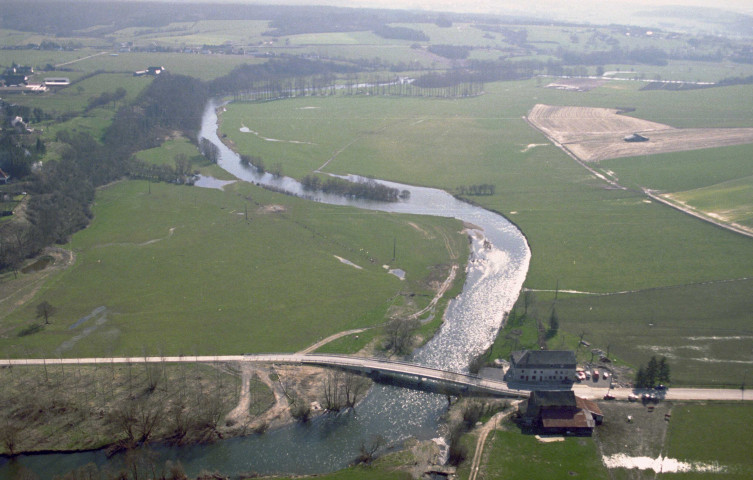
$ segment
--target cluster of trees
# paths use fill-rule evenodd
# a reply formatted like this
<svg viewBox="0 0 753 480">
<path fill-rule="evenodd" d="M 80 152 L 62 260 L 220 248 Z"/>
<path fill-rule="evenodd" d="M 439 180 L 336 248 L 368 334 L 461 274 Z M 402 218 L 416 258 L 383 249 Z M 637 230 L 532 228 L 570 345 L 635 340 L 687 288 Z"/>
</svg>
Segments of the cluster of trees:
<svg viewBox="0 0 753 480">
<path fill-rule="evenodd" d="M 353 408 L 364 395 L 368 389 L 371 383 L 368 379 L 352 373 L 349 373 L 338 370 L 330 370 L 324 379 L 322 387 L 322 407 L 330 411 L 339 411 L 344 408 Z"/>
<path fill-rule="evenodd" d="M 494 195 L 496 187 L 492 184 L 477 184 L 468 186 L 462 185 L 457 187 L 457 190 L 460 195 L 481 196 L 484 195 Z"/>
<path fill-rule="evenodd" d="M 431 39 L 422 31 L 404 27 L 392 27 L 387 25 L 383 25 L 373 30 L 374 34 L 389 39 L 395 39 L 413 41 L 428 41 Z"/>
<path fill-rule="evenodd" d="M 256 168 L 259 173 L 263 173 L 266 172 L 266 167 L 264 162 L 262 158 L 258 156 L 256 156 L 241 154 L 240 157 L 240 162 L 245 165 L 250 165 Z M 277 176 L 281 175 L 281 170 L 280 172 Z"/>
<path fill-rule="evenodd" d="M 385 342 L 384 347 L 387 351 L 391 352 L 397 355 L 407 355 L 412 349 L 413 345 L 414 335 L 420 326 L 420 321 L 417 319 L 409 319 L 393 318 L 386 323 L 384 327 Z"/>
<path fill-rule="evenodd" d="M 653 355 L 646 365 L 641 365 L 636 373 L 635 382 L 635 386 L 638 388 L 652 388 L 659 384 L 666 384 L 670 383 L 670 367 L 665 357 L 663 356 L 658 359 Z"/>
<path fill-rule="evenodd" d="M 274 58 L 262 64 L 242 65 L 237 67 L 227 75 L 216 79 L 209 83 L 208 88 L 213 95 L 232 94 L 254 91 L 266 91 L 270 99 L 288 96 L 301 96 L 312 90 L 319 90 L 333 84 L 334 74 L 355 73 L 358 69 L 351 65 L 319 60 L 311 60 L 298 57 Z"/>
<path fill-rule="evenodd" d="M 19 219 L 0 225 L 0 269 L 18 270 L 24 259 L 50 244 L 65 242 L 70 234 L 87 226 L 92 216 L 90 209 L 96 188 L 129 173 L 149 175 L 162 179 L 168 172 L 144 172 L 144 166 L 133 161 L 131 157 L 137 151 L 158 146 L 163 139 L 176 130 L 195 136 L 207 98 L 206 87 L 197 80 L 184 76 L 164 74 L 156 78 L 134 103 L 120 108 L 104 134 L 101 142 L 84 132 L 72 133 L 65 131 L 58 132 L 57 141 L 63 145 L 59 160 L 48 161 L 40 171 L 26 175 L 24 182 L 17 185 L 31 194 L 26 209 L 26 221 Z"/>
<path fill-rule="evenodd" d="M 313 175 L 307 175 L 301 181 L 303 188 L 309 191 L 318 191 L 331 194 L 378 201 L 390 202 L 394 202 L 398 200 L 402 194 L 398 189 L 389 187 L 371 180 L 360 182 L 354 182 L 332 177 L 328 177 L 323 181 L 319 176 Z"/>
<path fill-rule="evenodd" d="M 129 451 L 124 455 L 122 468 L 115 470 L 106 465 L 99 468 L 95 463 L 90 463 L 82 467 L 77 468 L 66 473 L 54 476 L 60 480 L 136 480 L 149 478 L 155 480 L 189 480 L 182 465 L 179 461 L 174 463 L 169 460 L 160 465 L 156 459 L 157 455 L 147 449 Z M 38 477 L 24 467 L 19 465 L 16 477 L 17 479 L 32 480 Z M 219 477 L 211 475 L 197 477 L 197 479 L 206 480 L 215 480 Z"/>
<path fill-rule="evenodd" d="M 527 44 L 527 31 L 525 28 L 519 29 L 515 29 L 498 25 L 476 25 L 477 28 L 483 31 L 497 33 L 501 34 L 505 40 L 506 43 L 523 47 Z"/>
<path fill-rule="evenodd" d="M 563 63 L 567 65 L 599 65 L 629 63 L 635 63 L 651 65 L 664 66 L 668 64 L 669 59 L 669 55 L 665 50 L 655 47 L 648 47 L 629 50 L 620 48 L 616 46 L 609 50 L 593 51 L 567 50 L 569 49 L 559 48 L 557 54 L 561 58 Z"/>
<path fill-rule="evenodd" d="M 428 51 L 437 55 L 454 60 L 460 60 L 468 58 L 468 57 L 473 47 L 442 44 L 437 45 L 431 45 L 428 47 Z"/>
<path fill-rule="evenodd" d="M 118 87 L 115 91 L 111 92 L 106 91 L 100 94 L 89 99 L 85 110 L 88 111 L 100 107 L 105 106 L 112 103 L 113 104 L 122 99 L 126 97 L 127 91 L 122 87 Z"/>
<path fill-rule="evenodd" d="M 477 400 L 469 400 L 463 405 L 462 412 L 462 419 L 459 421 L 450 425 L 448 439 L 449 453 L 448 464 L 455 466 L 460 465 L 468 456 L 469 451 L 466 443 L 462 441 L 463 435 L 475 427 L 476 423 L 480 421 L 482 417 L 494 413 L 494 407 L 486 402 L 481 402 Z M 508 403 L 503 403 L 502 409 L 508 408 Z"/>
</svg>

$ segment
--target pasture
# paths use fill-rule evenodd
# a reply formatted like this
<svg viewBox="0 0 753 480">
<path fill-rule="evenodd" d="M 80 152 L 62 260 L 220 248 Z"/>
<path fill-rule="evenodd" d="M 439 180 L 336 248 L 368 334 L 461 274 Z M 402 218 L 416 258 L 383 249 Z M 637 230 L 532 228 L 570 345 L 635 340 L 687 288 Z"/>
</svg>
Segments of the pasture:
<svg viewBox="0 0 753 480">
<path fill-rule="evenodd" d="M 691 404 L 676 404 L 672 410 L 672 417 L 665 446 L 667 456 L 691 463 L 695 463 L 721 468 L 721 474 L 697 472 L 677 474 L 668 473 L 657 477 L 663 479 L 667 478 L 694 479 L 719 478 L 742 479 L 749 478 L 753 463 L 749 453 L 753 448 L 753 407 L 748 404 L 710 404 L 705 405 Z M 699 439 L 699 431 L 704 433 Z"/>
<path fill-rule="evenodd" d="M 64 88 L 57 89 L 51 92 L 35 95 L 16 94 L 7 96 L 15 103 L 40 108 L 51 115 L 68 114 L 83 112 L 91 98 L 95 97 L 105 92 L 113 92 L 120 87 L 124 88 L 127 93 L 125 100 L 121 100 L 116 105 L 110 104 L 102 108 L 114 111 L 120 105 L 125 101 L 130 102 L 151 82 L 151 78 L 135 77 L 129 73 L 100 73 L 79 81 L 72 78 L 73 84 Z M 57 75 L 66 76 L 65 72 L 54 72 L 50 75 L 37 75 L 43 78 Z M 58 128 L 57 124 L 52 126 Z"/>
<path fill-rule="evenodd" d="M 384 214 L 317 204 L 273 193 L 245 184 L 234 184 L 223 191 L 140 181 L 124 181 L 99 190 L 94 208 L 94 220 L 88 228 L 74 235 L 68 247 L 76 253 L 76 264 L 52 276 L 35 298 L 3 321 L 0 348 L 5 356 L 77 356 L 144 353 L 199 354 L 297 351 L 333 333 L 353 328 L 380 325 L 391 310 L 414 311 L 425 306 L 433 295 L 436 280 L 445 278 L 452 260 L 464 264 L 467 254 L 467 241 L 456 220 Z M 42 331 L 27 328 L 38 324 L 34 308 L 42 299 L 59 308 Z M 408 279 L 401 281 L 381 267 L 387 264 L 406 270 Z M 453 260 L 445 245 L 445 236 L 460 257 Z M 401 247 L 397 260 L 392 260 L 394 239 Z M 341 262 L 339 256 L 362 268 Z"/>
<path fill-rule="evenodd" d="M 582 94 L 537 88 L 534 81 L 487 84 L 487 95 L 459 100 L 386 97 L 358 97 L 302 98 L 264 103 L 231 104 L 222 117 L 221 132 L 227 135 L 241 153 L 260 156 L 267 165 L 281 163 L 284 174 L 301 177 L 326 164 L 322 171 L 341 174 L 352 173 L 442 188 L 454 193 L 459 186 L 491 182 L 497 186 L 494 196 L 471 197 L 473 201 L 505 214 L 525 232 L 534 251 L 526 287 L 553 289 L 558 281 L 561 289 L 607 292 L 744 277 L 753 269 L 753 245 L 747 240 L 705 224 L 662 206 L 647 202 L 641 194 L 607 188 L 563 153 L 551 146 L 544 137 L 520 119 L 532 105 L 543 100 L 552 104 L 586 104 L 591 98 L 595 104 L 637 104 L 646 94 L 622 83 L 612 99 L 612 84 Z"/>
<path fill-rule="evenodd" d="M 526 124 L 519 116 L 540 100 L 555 105 L 636 105 L 642 114 L 654 92 L 641 92 L 632 83 L 606 84 L 590 92 L 576 93 L 539 88 L 531 81 L 487 85 L 486 96 L 457 100 L 418 98 L 351 97 L 301 98 L 258 104 L 231 104 L 223 115 L 221 129 L 242 153 L 261 156 L 266 164 L 281 163 L 285 174 L 301 177 L 317 168 L 334 173 L 351 173 L 439 187 L 452 192 L 460 185 L 492 182 L 497 188 L 493 196 L 470 197 L 473 201 L 507 215 L 527 235 L 533 254 L 526 284 L 527 288 L 573 290 L 589 293 L 625 292 L 617 295 L 562 295 L 557 302 L 561 333 L 549 342 L 551 347 L 576 346 L 579 333 L 587 331 L 586 339 L 631 366 L 641 365 L 652 355 L 666 355 L 672 363 L 675 383 L 734 384 L 750 363 L 750 281 L 730 281 L 749 277 L 753 267 L 753 242 L 648 200 L 638 192 L 609 189 Z M 752 147 L 746 145 L 605 161 L 598 165 L 629 185 L 688 189 L 705 181 L 744 181 L 748 164 L 740 161 Z M 551 309 L 553 294 L 537 293 L 541 321 L 546 322 Z M 518 345 L 536 345 L 536 326 L 524 329 Z M 710 98 L 736 94 L 737 87 L 701 91 Z M 502 338 L 499 352 L 509 352 L 514 341 Z M 743 110 L 731 109 L 728 117 L 745 117 Z M 697 127 L 703 107 L 699 104 L 693 117 Z M 714 125 L 717 120 L 712 114 L 707 123 Z"/>
<path fill-rule="evenodd" d="M 595 479 L 608 477 L 607 469 L 601 462 L 596 444 L 593 438 L 585 437 L 568 437 L 562 442 L 541 443 L 532 435 L 521 435 L 516 426 L 510 426 L 512 430 L 494 431 L 489 435 L 484 451 L 484 461 L 479 472 L 479 478 L 490 479 L 518 478 L 537 479 L 559 478 L 567 475 L 575 477 Z"/>
</svg>

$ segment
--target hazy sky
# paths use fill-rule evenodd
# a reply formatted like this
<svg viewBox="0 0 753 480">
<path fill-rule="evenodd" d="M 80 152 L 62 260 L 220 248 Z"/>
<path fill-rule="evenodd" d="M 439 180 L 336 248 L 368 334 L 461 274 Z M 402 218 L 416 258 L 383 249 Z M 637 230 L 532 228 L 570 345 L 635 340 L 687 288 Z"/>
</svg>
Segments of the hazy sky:
<svg viewBox="0 0 753 480">
<path fill-rule="evenodd" d="M 529 1 L 523 0 L 275 0 L 220 0 L 227 3 L 302 4 L 315 4 L 360 7 L 390 8 L 464 12 L 509 13 L 536 13 L 559 12 L 563 14 L 570 12 L 598 12 L 615 16 L 640 9 L 648 9 L 663 5 L 705 7 L 731 10 L 742 13 L 753 14 L 753 0 L 533 0 Z"/>
</svg>

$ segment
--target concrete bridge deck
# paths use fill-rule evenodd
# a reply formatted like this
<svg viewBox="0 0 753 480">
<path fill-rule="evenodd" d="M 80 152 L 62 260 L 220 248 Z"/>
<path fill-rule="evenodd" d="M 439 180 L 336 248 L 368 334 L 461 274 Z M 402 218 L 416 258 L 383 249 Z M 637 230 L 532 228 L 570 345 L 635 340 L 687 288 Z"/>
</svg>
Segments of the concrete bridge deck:
<svg viewBox="0 0 753 480">
<path fill-rule="evenodd" d="M 449 384 L 470 392 L 519 398 L 528 397 L 528 391 L 509 388 L 505 382 L 485 378 L 475 375 L 457 373 L 410 363 L 383 359 L 359 357 L 342 355 L 306 354 L 250 354 L 244 355 L 193 356 L 148 356 L 132 357 L 72 358 L 0 359 L 0 366 L 47 365 L 94 365 L 154 363 L 243 363 L 248 362 L 261 363 L 294 364 L 341 368 L 366 374 L 386 374 L 407 376 L 419 382 L 431 381 Z"/>
</svg>

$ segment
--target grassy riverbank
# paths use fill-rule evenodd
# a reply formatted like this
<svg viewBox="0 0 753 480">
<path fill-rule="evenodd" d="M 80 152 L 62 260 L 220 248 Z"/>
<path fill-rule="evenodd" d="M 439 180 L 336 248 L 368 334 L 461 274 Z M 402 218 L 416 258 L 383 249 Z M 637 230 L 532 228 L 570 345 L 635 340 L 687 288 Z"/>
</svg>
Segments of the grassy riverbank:
<svg viewBox="0 0 753 480">
<path fill-rule="evenodd" d="M 74 235 L 69 246 L 76 254 L 76 264 L 52 276 L 34 299 L 5 318 L 0 348 L 5 356 L 79 356 L 119 354 L 200 354 L 297 351 L 333 333 L 354 328 L 383 324 L 388 313 L 413 312 L 426 306 L 454 262 L 463 265 L 469 248 L 458 221 L 447 219 L 386 214 L 318 204 L 274 193 L 241 182 L 224 191 L 126 180 L 98 191 L 92 226 Z M 31 333 L 28 329 L 43 322 L 35 317 L 36 304 L 45 300 L 57 308 L 48 325 L 42 325 Z M 383 264 L 407 271 L 405 282 L 387 272 Z M 392 259 L 395 240 L 399 247 L 397 259 Z"/>
</svg>

